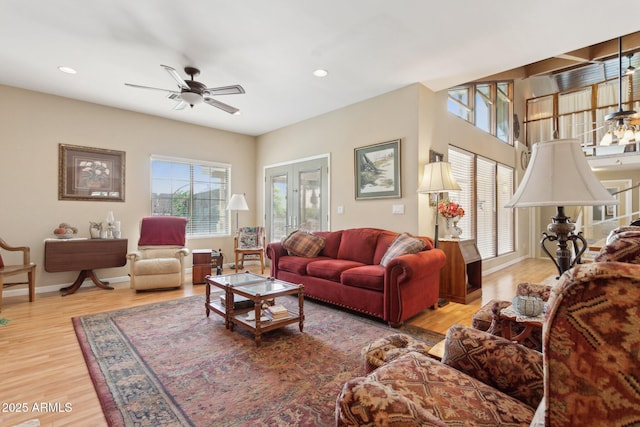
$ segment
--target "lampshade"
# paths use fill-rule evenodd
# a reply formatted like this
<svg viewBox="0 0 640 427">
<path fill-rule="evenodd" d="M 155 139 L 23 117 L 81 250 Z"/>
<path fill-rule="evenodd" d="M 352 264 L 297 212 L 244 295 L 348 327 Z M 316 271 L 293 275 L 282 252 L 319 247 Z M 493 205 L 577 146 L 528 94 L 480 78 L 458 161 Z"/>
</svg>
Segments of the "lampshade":
<svg viewBox="0 0 640 427">
<path fill-rule="evenodd" d="M 452 174 L 450 162 L 433 162 L 425 165 L 423 177 L 422 181 L 417 191 L 420 193 L 438 193 L 448 191 L 461 190 Z"/>
<path fill-rule="evenodd" d="M 246 200 L 243 194 L 233 194 L 228 204 L 226 209 L 228 210 L 245 211 L 249 210 Z"/>
<path fill-rule="evenodd" d="M 532 157 L 521 183 L 513 197 L 505 207 L 574 206 L 588 206 L 611 205 L 620 203 L 607 190 L 593 173 L 581 148 L 578 140 L 569 139 L 538 142 L 533 147 Z"/>
</svg>

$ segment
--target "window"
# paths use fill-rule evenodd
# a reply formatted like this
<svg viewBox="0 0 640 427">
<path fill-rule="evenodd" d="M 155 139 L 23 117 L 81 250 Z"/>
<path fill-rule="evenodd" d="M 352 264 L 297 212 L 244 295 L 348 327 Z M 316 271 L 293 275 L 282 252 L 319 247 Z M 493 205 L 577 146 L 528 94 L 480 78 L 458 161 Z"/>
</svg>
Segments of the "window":
<svg viewBox="0 0 640 427">
<path fill-rule="evenodd" d="M 449 89 L 448 100 L 448 111 L 464 119 L 464 120 L 471 121 L 471 117 L 470 114 L 472 110 L 472 106 L 470 102 L 471 97 L 469 95 L 470 87 L 460 87 L 460 88 Z"/>
<path fill-rule="evenodd" d="M 499 139 L 509 144 L 513 144 L 511 136 L 511 127 L 513 112 L 513 82 L 497 82 L 495 83 L 477 83 L 456 87 L 448 90 L 448 111 L 470 122 L 480 129 L 495 136 Z"/>
<path fill-rule="evenodd" d="M 230 235 L 230 213 L 225 209 L 229 198 L 229 185 L 231 169 L 230 165 L 183 159 L 167 158 L 152 155 L 151 162 L 151 208 L 152 215 L 170 215 L 188 218 L 187 231 L 188 236 L 213 236 Z"/>
<path fill-rule="evenodd" d="M 605 122 L 605 116 L 618 110 L 619 82 L 616 78 L 591 85 L 533 98 L 526 99 L 526 140 L 529 147 L 538 142 L 559 138 L 574 138 L 579 140 L 584 147 L 591 147 L 592 154 L 611 154 L 608 147 L 598 147 L 608 129 Z M 640 105 L 640 89 L 637 89 L 632 77 L 622 76 L 623 108 L 637 110 Z M 594 151 L 597 147 L 599 152 Z"/>
<path fill-rule="evenodd" d="M 460 186 L 462 191 L 449 192 L 449 198 L 462 206 L 466 212 L 465 216 L 457 223 L 463 230 L 462 237 L 475 239 L 480 253 L 484 260 L 514 251 L 514 211 L 503 207 L 509 201 L 513 193 L 513 168 L 455 147 L 450 147 L 448 151 L 448 159 L 451 165 L 453 175 Z"/>
</svg>

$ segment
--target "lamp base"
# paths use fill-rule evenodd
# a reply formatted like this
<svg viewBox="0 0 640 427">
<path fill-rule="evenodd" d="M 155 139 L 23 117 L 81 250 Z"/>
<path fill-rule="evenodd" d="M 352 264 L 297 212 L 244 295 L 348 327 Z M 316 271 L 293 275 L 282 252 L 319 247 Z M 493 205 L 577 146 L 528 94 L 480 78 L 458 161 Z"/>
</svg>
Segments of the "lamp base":
<svg viewBox="0 0 640 427">
<path fill-rule="evenodd" d="M 558 277 L 568 270 L 581 262 L 581 257 L 586 250 L 588 245 L 581 232 L 577 234 L 572 233 L 575 229 L 575 225 L 569 221 L 570 217 L 566 217 L 563 206 L 558 206 L 556 216 L 552 218 L 552 222 L 548 225 L 547 230 L 553 234 L 542 233 L 543 237 L 540 243 L 541 248 L 554 263 L 559 273 Z M 545 245 L 547 241 L 558 241 L 555 259 Z M 567 242 L 571 242 L 573 246 L 574 258 Z"/>
</svg>

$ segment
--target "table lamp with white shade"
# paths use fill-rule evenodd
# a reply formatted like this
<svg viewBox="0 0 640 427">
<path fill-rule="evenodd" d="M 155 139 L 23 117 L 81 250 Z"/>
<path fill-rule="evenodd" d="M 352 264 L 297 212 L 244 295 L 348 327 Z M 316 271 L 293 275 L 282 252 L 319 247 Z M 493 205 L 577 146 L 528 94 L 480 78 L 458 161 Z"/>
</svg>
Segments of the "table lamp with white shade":
<svg viewBox="0 0 640 427">
<path fill-rule="evenodd" d="M 572 139 L 563 139 L 536 143 L 533 147 L 532 156 L 523 178 L 515 194 L 505 207 L 514 208 L 555 206 L 558 211 L 547 228 L 550 234 L 543 232 L 543 238 L 540 243 L 542 249 L 552 260 L 556 266 L 560 275 L 580 262 L 580 258 L 587 248 L 587 243 L 582 233 L 574 234 L 575 226 L 565 214 L 564 206 L 591 206 L 614 205 L 619 203 L 600 182 L 591 169 L 578 140 Z M 556 259 L 549 251 L 544 244 L 548 241 L 557 241 Z M 573 244 L 574 256 L 569 248 L 568 242 Z"/>
</svg>

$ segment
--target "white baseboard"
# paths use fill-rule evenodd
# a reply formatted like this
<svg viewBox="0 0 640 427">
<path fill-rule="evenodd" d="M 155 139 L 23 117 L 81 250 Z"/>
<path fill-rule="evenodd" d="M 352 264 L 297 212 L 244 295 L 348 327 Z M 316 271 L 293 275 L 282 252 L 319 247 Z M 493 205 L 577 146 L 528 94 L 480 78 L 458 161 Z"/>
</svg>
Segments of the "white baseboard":
<svg viewBox="0 0 640 427">
<path fill-rule="evenodd" d="M 73 282 L 69 283 L 66 283 L 49 285 L 45 286 L 36 286 L 35 291 L 36 295 L 46 293 L 55 292 L 59 291 L 62 287 L 70 286 Z M 3 297 L 15 296 L 28 295 L 28 288 L 25 284 L 25 286 L 19 288 L 13 289 L 8 289 L 3 292 Z M 122 276 L 118 277 L 101 279 L 112 285 L 125 282 L 128 283 L 130 279 L 129 276 Z M 90 281 L 92 286 L 96 286 L 88 279 L 85 279 Z M 113 286 L 118 288 L 122 286 Z"/>
</svg>

